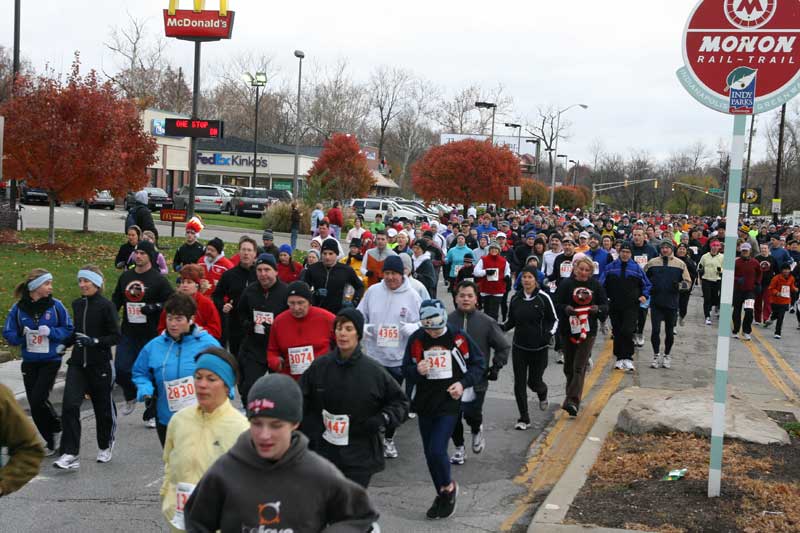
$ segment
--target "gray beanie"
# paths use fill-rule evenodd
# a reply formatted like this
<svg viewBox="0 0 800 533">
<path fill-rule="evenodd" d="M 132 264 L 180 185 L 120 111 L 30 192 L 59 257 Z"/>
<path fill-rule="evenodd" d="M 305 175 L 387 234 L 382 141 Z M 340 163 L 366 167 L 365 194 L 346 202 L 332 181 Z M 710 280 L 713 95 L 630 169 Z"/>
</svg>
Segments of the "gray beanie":
<svg viewBox="0 0 800 533">
<path fill-rule="evenodd" d="M 303 396 L 300 388 L 293 378 L 284 374 L 269 374 L 261 377 L 254 383 L 248 394 L 247 403 L 247 419 L 259 416 L 271 417 L 295 423 L 299 423 L 302 419 L 303 413 Z"/>
</svg>

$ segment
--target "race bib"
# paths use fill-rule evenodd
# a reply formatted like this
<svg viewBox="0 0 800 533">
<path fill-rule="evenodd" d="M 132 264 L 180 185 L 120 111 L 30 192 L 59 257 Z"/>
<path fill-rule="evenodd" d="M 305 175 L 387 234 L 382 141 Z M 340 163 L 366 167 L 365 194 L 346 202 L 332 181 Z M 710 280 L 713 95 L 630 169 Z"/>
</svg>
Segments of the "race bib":
<svg viewBox="0 0 800 533">
<path fill-rule="evenodd" d="M 176 507 L 174 516 L 170 523 L 178 530 L 185 530 L 184 510 L 186 503 L 195 489 L 196 485 L 179 481 L 176 488 Z"/>
<path fill-rule="evenodd" d="M 377 346 L 394 348 L 399 346 L 400 334 L 399 327 L 394 324 L 383 324 L 379 326 L 377 338 Z"/>
<path fill-rule="evenodd" d="M 263 311 L 253 310 L 254 333 L 259 334 L 265 334 L 265 325 L 271 325 L 273 322 L 273 313 Z"/>
<path fill-rule="evenodd" d="M 599 275 L 599 263 L 595 261 L 593 261 L 594 269 L 594 275 Z"/>
<path fill-rule="evenodd" d="M 474 281 L 475 281 L 473 277 L 466 277 L 461 281 L 474 283 Z"/>
<path fill-rule="evenodd" d="M 571 261 L 566 261 L 561 263 L 560 268 L 560 277 L 565 278 L 570 277 L 573 270 L 573 266 Z"/>
<path fill-rule="evenodd" d="M 691 252 L 693 255 L 697 255 L 698 253 L 698 247 L 696 246 L 690 246 L 689 248 Z"/>
<path fill-rule="evenodd" d="M 27 351 L 31 353 L 49 353 L 49 337 L 38 334 L 38 330 L 33 330 L 26 333 L 26 343 Z"/>
<path fill-rule="evenodd" d="M 454 277 L 458 276 L 458 274 L 463 267 L 465 265 L 454 265 Z"/>
<path fill-rule="evenodd" d="M 430 369 L 427 375 L 427 379 L 437 380 L 442 379 L 451 379 L 453 374 L 452 359 L 452 355 L 450 351 L 445 349 L 432 349 L 424 351 L 423 355 L 425 359 L 430 361 Z"/>
<path fill-rule="evenodd" d="M 491 282 L 495 282 L 499 280 L 499 269 L 495 268 L 491 268 L 486 270 L 486 277 L 487 281 Z"/>
<path fill-rule="evenodd" d="M 290 368 L 290 373 L 293 375 L 302 375 L 310 366 L 314 359 L 314 351 L 313 346 L 310 345 L 306 346 L 288 348 L 288 356 Z"/>
<path fill-rule="evenodd" d="M 331 444 L 338 446 L 347 446 L 349 443 L 349 436 L 350 422 L 349 415 L 335 415 L 323 409 L 322 413 L 325 430 L 323 434 L 324 439 Z"/>
<path fill-rule="evenodd" d="M 575 315 L 569 316 L 569 322 L 570 330 L 572 334 L 577 334 L 581 333 L 581 324 L 580 319 Z"/>
<path fill-rule="evenodd" d="M 748 299 L 744 300 L 743 305 L 744 309 L 754 309 L 755 299 Z"/>
<path fill-rule="evenodd" d="M 555 293 L 557 289 L 557 285 L 555 281 L 550 281 L 552 282 L 548 282 L 549 291 L 552 293 Z"/>
<path fill-rule="evenodd" d="M 635 262 L 642 268 L 647 264 L 648 260 L 647 256 L 645 255 L 639 255 L 634 257 Z"/>
<path fill-rule="evenodd" d="M 188 376 L 164 382 L 167 395 L 168 407 L 171 412 L 177 412 L 186 407 L 195 405 L 197 402 L 196 400 L 195 385 L 193 376 Z"/>
<path fill-rule="evenodd" d="M 142 313 L 142 309 L 146 303 L 140 302 L 126 302 L 126 309 L 127 319 L 129 323 L 134 324 L 141 324 L 147 322 L 147 316 Z"/>
<path fill-rule="evenodd" d="M 782 298 L 790 298 L 790 286 L 786 285 L 782 286 L 781 285 L 780 296 Z"/>
</svg>

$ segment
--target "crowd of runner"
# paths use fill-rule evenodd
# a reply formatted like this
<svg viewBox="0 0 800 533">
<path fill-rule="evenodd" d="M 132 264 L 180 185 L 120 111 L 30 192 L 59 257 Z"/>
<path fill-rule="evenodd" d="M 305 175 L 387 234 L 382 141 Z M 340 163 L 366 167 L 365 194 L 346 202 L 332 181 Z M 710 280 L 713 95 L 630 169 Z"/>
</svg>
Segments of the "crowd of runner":
<svg viewBox="0 0 800 533">
<path fill-rule="evenodd" d="M 53 276 L 46 269 L 33 269 L 15 289 L 16 302 L 5 320 L 3 334 L 9 344 L 21 347 L 24 382 L 33 421 L 43 443 L 0 389 L 1 416 L 15 416 L 16 435 L 8 435 L 8 420 L 0 420 L 0 437 L 17 449 L 0 477 L 0 496 L 14 491 L 37 472 L 42 455 L 55 456 L 54 468 L 79 471 L 81 435 L 80 408 L 85 397 L 91 398 L 97 429 L 97 462 L 112 461 L 118 413 L 112 394 L 115 383 L 123 391 L 122 416 L 132 415 L 142 403 L 144 424 L 157 430 L 165 467 L 161 496 L 163 515 L 174 531 L 248 531 L 275 524 L 298 531 L 318 531 L 338 523 L 336 531 L 371 531 L 379 517 L 366 492 L 372 477 L 400 454 L 393 437 L 408 419 L 416 419 L 435 495 L 426 518 L 447 518 L 456 511 L 459 486 L 450 469 L 467 461 L 464 425 L 470 426 L 472 454 L 480 454 L 487 447 L 482 408 L 490 384 L 510 361 L 518 414 L 506 422 L 521 431 L 530 428 L 528 389 L 537 395 L 539 410 L 549 409 L 548 387 L 543 378 L 552 350 L 566 377 L 566 395 L 560 407 L 572 417 L 578 414 L 596 335 L 612 335 L 616 370 L 633 372 L 635 348 L 644 346 L 644 325 L 650 315 L 651 368 L 671 368 L 674 338 L 684 324 L 694 284 L 701 285 L 705 325 L 718 318 L 724 253 L 736 253 L 731 336 L 749 341 L 753 325 L 774 326 L 779 339 L 786 312 L 794 312 L 800 276 L 800 229 L 763 223 L 737 226 L 736 250 L 725 250 L 726 221 L 718 218 L 535 210 L 454 210 L 427 224 L 391 219 L 366 224 L 357 217 L 350 229 L 334 209 L 313 211 L 311 247 L 300 254 L 289 244 L 275 245 L 273 231 L 264 231 L 261 244 L 245 235 L 234 245 L 216 238 L 200 243 L 203 222 L 196 216 L 185 225 L 186 240 L 173 257 L 170 274 L 153 230 L 143 230 L 132 215 L 114 263 L 122 272 L 115 287 L 106 287 L 102 270 L 88 264 L 75 273 L 81 296 L 67 309 L 54 295 Z M 54 409 L 48 397 L 66 351 L 70 350 L 61 414 Z M 448 314 L 444 301 L 451 297 L 456 309 Z"/>
</svg>

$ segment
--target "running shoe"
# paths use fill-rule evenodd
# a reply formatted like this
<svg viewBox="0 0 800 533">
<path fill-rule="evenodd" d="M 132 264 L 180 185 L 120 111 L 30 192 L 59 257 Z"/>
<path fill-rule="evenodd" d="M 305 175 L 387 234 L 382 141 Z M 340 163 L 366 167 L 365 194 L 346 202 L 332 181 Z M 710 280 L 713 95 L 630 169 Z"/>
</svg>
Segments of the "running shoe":
<svg viewBox="0 0 800 533">
<path fill-rule="evenodd" d="M 546 399 L 544 400 L 540 400 L 539 403 L 539 408 L 541 411 L 545 411 L 548 409 L 549 405 L 549 401 Z"/>
<path fill-rule="evenodd" d="M 456 446 L 454 454 L 450 458 L 450 463 L 456 465 L 462 465 L 465 463 L 465 459 L 466 455 L 464 446 Z"/>
<path fill-rule="evenodd" d="M 751 340 L 751 335 L 746 333 L 744 334 L 743 335 L 743 340 Z"/>
<path fill-rule="evenodd" d="M 135 409 L 136 405 L 136 400 L 128 400 L 130 401 L 126 401 L 121 411 L 123 416 L 126 416 L 132 414 Z"/>
<path fill-rule="evenodd" d="M 556 361 L 557 364 L 564 364 L 564 355 L 562 352 L 558 352 L 558 355 Z"/>
<path fill-rule="evenodd" d="M 666 369 L 670 369 L 671 367 L 671 356 L 668 354 L 664 354 L 661 366 Z"/>
<path fill-rule="evenodd" d="M 621 359 L 619 360 L 617 360 L 615 364 L 615 369 L 622 370 L 626 370 L 625 360 Z"/>
<path fill-rule="evenodd" d="M 75 470 L 79 469 L 80 465 L 79 457 L 74 455 L 68 454 L 63 454 L 60 458 L 53 463 L 53 467 L 64 470 Z"/>
<path fill-rule="evenodd" d="M 526 430 L 530 427 L 530 423 L 522 420 L 518 420 L 515 425 L 513 429 L 520 430 Z"/>
<path fill-rule="evenodd" d="M 441 503 L 442 498 L 438 494 L 433 503 L 426 513 L 426 518 L 430 520 L 434 520 L 439 518 Z"/>
<path fill-rule="evenodd" d="M 633 361 L 630 359 L 626 359 L 622 361 L 624 361 L 625 369 L 626 371 L 633 372 L 635 371 L 635 367 Z"/>
<path fill-rule="evenodd" d="M 765 321 L 764 320 L 763 325 L 766 329 L 767 328 L 772 324 L 772 320 L 769 319 Z"/>
<path fill-rule="evenodd" d="M 472 448 L 474 453 L 479 454 L 484 450 L 485 446 L 485 442 L 482 425 L 477 433 L 472 434 Z"/>
<path fill-rule="evenodd" d="M 650 367 L 656 369 L 661 367 L 661 354 L 657 353 L 653 355 L 653 358 L 651 362 Z"/>
<path fill-rule="evenodd" d="M 417 415 L 415 412 L 411 411 L 408 414 L 408 418 L 411 419 L 415 419 Z"/>
<path fill-rule="evenodd" d="M 99 463 L 108 463 L 112 460 L 112 455 L 113 445 L 108 448 L 100 450 L 98 452 L 96 460 Z"/>
<path fill-rule="evenodd" d="M 705 320 L 705 325 L 712 325 L 712 322 L 710 317 L 706 317 Z"/>
<path fill-rule="evenodd" d="M 732 333 L 731 336 L 731 338 L 739 339 L 740 338 L 738 333 Z"/>
<path fill-rule="evenodd" d="M 779 334 L 775 334 L 774 337 L 776 339 L 781 339 L 781 335 Z"/>
<path fill-rule="evenodd" d="M 393 439 L 386 438 L 384 441 L 384 458 L 398 458 L 398 452 L 394 443 Z"/>
<path fill-rule="evenodd" d="M 679 326 L 682 327 L 684 326 L 685 322 L 685 317 L 680 317 L 679 320 Z"/>
<path fill-rule="evenodd" d="M 151 419 L 145 421 L 145 426 L 150 429 L 155 429 L 157 424 L 155 418 L 151 418 Z"/>
<path fill-rule="evenodd" d="M 564 410 L 572 417 L 573 417 L 577 416 L 578 412 L 578 407 L 575 405 L 571 403 L 566 403 L 563 407 Z"/>
<path fill-rule="evenodd" d="M 457 498 L 459 489 L 458 485 L 455 481 L 453 482 L 454 488 L 450 492 L 441 492 L 441 501 L 439 509 L 439 518 L 447 518 L 453 515 L 456 510 L 457 504 Z"/>
</svg>

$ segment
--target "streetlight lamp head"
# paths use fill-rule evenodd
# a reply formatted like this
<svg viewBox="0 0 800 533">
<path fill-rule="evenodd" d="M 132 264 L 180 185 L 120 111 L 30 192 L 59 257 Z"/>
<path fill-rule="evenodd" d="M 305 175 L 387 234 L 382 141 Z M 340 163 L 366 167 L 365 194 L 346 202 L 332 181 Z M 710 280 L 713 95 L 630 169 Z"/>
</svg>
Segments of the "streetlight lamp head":
<svg viewBox="0 0 800 533">
<path fill-rule="evenodd" d="M 569 163 L 577 164 L 577 162 L 575 160 L 569 159 Z"/>
<path fill-rule="evenodd" d="M 516 128 L 520 128 L 521 126 L 520 124 L 512 123 L 504 123 L 505 127 Z"/>
<path fill-rule="evenodd" d="M 251 84 L 254 80 L 253 76 L 250 73 L 246 72 L 242 74 L 242 80 L 246 83 Z"/>
<path fill-rule="evenodd" d="M 584 104 L 579 104 L 580 107 L 584 109 L 588 109 L 588 105 Z"/>
<path fill-rule="evenodd" d="M 488 109 L 491 108 L 496 108 L 497 106 L 495 103 L 479 101 L 475 101 L 475 107 Z"/>
<path fill-rule="evenodd" d="M 267 81 L 267 76 L 265 72 L 257 72 L 255 76 L 255 83 L 256 83 L 262 86 L 266 85 Z"/>
<path fill-rule="evenodd" d="M 300 59 L 303 59 L 305 56 L 304 52 L 300 50 L 295 50 L 294 52 L 294 56 Z"/>
</svg>

